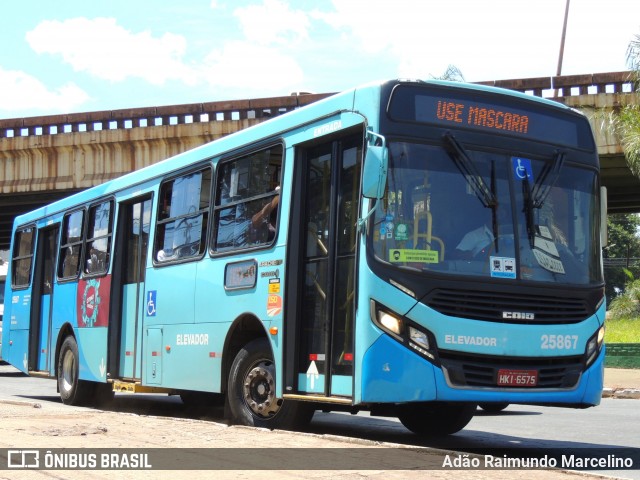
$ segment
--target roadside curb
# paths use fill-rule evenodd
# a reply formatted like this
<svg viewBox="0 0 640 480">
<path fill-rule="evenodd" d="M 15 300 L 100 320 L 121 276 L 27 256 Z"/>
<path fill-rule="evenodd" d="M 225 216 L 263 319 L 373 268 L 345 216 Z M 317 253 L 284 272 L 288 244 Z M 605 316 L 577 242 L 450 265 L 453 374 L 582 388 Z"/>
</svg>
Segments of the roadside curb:
<svg viewBox="0 0 640 480">
<path fill-rule="evenodd" d="M 602 394 L 603 398 L 631 399 L 640 399 L 640 389 L 620 388 L 604 388 Z"/>
</svg>

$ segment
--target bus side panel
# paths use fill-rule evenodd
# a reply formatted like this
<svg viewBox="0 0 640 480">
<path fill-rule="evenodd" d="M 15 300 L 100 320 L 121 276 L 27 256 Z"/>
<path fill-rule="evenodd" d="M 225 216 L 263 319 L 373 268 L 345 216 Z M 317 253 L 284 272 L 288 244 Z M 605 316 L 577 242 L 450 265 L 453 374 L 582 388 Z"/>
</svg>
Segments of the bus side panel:
<svg viewBox="0 0 640 480">
<path fill-rule="evenodd" d="M 50 375 L 57 376 L 56 347 L 60 333 L 65 325 L 70 325 L 77 336 L 78 329 L 77 306 L 77 282 L 71 282 L 69 283 L 55 283 L 54 290 L 51 343 L 49 346 L 50 355 L 49 370 Z M 79 350 L 87 347 L 81 343 L 79 338 L 76 338 Z"/>
<path fill-rule="evenodd" d="M 79 379 L 100 382 L 106 382 L 107 346 L 107 328 L 103 327 L 95 327 L 93 328 L 80 328 L 76 330 L 79 354 Z"/>
<path fill-rule="evenodd" d="M 28 355 L 29 333 L 29 329 L 12 329 L 4 333 L 3 329 L 4 338 L 3 343 L 3 359 L 24 373 L 28 373 Z"/>
<path fill-rule="evenodd" d="M 28 361 L 29 333 L 31 309 L 31 289 L 10 292 L 11 296 L 6 298 L 5 309 L 3 320 L 3 359 L 10 363 L 24 373 L 28 373 Z"/>
<path fill-rule="evenodd" d="M 245 315 L 255 317 L 261 321 L 264 336 L 271 324 L 282 325 L 282 307 L 285 291 L 284 284 L 279 282 L 285 278 L 284 267 L 284 248 L 276 247 L 271 249 L 263 250 L 236 256 L 217 259 L 206 259 L 198 264 L 198 273 L 195 291 L 196 297 L 196 311 L 195 332 L 203 332 L 210 331 L 209 342 L 211 355 L 221 356 L 230 327 L 235 320 Z M 249 277 L 255 275 L 255 286 L 252 281 L 245 287 L 237 289 L 225 289 L 225 272 L 228 266 L 230 272 L 245 271 Z M 209 392 L 209 386 L 219 392 L 221 387 L 220 359 L 215 359 L 215 371 L 201 383 Z M 277 336 L 270 335 L 276 367 L 276 376 L 282 379 L 282 347 Z M 282 227 L 279 235 L 283 236 Z M 229 358 L 229 365 L 234 360 Z"/>
<path fill-rule="evenodd" d="M 214 385 L 219 385 L 219 363 L 222 347 L 214 344 L 214 339 L 221 344 L 224 340 L 224 335 L 216 335 L 212 324 L 194 323 L 196 308 L 195 304 L 196 272 L 201 262 L 192 262 L 147 270 L 145 287 L 146 291 L 145 299 L 154 298 L 154 306 L 147 305 L 144 311 L 142 384 L 189 390 L 214 391 Z M 211 321 L 217 308 L 212 308 L 199 317 L 201 321 Z"/>
<path fill-rule="evenodd" d="M 53 330 L 59 330 L 65 324 L 70 324 L 75 330 L 79 324 L 77 316 L 77 295 L 78 287 L 77 282 L 56 284 L 54 290 Z M 54 338 L 52 341 L 55 342 Z"/>
<path fill-rule="evenodd" d="M 227 331 L 229 323 L 199 323 L 197 324 L 184 324 L 166 325 L 161 328 L 155 327 L 150 327 L 145 330 L 144 360 L 146 367 L 143 373 L 143 384 L 160 385 L 167 387 L 180 389 L 213 392 L 220 392 L 221 382 L 221 369 L 222 353 L 225 335 L 220 332 Z"/>
<path fill-rule="evenodd" d="M 154 292 L 155 303 L 154 308 L 145 308 L 144 323 L 145 327 L 153 325 L 164 325 L 194 323 L 194 296 L 197 262 L 189 263 L 151 269 L 147 269 L 145 283 L 146 293 L 143 298 L 149 299 L 149 292 Z"/>
<path fill-rule="evenodd" d="M 12 292 L 5 305 L 5 314 L 3 322 L 6 329 L 10 326 L 12 330 L 29 329 L 30 325 L 31 303 L 31 289 L 26 290 L 21 290 Z"/>
</svg>

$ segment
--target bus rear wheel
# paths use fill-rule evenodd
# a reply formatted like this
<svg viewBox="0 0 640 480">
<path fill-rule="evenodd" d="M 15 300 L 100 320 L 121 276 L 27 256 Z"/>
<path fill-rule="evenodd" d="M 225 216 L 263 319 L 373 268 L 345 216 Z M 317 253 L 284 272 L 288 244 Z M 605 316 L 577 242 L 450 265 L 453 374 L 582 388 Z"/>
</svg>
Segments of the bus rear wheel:
<svg viewBox="0 0 640 480">
<path fill-rule="evenodd" d="M 433 403 L 411 403 L 399 407 L 398 418 L 404 426 L 416 434 L 424 436 L 441 436 L 453 434 L 461 430 L 469 423 L 473 416 L 477 405 L 461 404 Z"/>
<path fill-rule="evenodd" d="M 302 428 L 310 422 L 314 412 L 312 406 L 299 402 L 277 398 L 275 394 L 276 390 L 275 367 L 269 343 L 266 339 L 256 339 L 244 346 L 239 352 L 234 360 L 230 371 L 228 383 L 228 400 L 232 423 L 271 429 L 287 429 Z"/>
<path fill-rule="evenodd" d="M 65 405 L 86 405 L 92 400 L 96 392 L 95 383 L 83 381 L 78 378 L 78 374 L 80 366 L 80 358 L 78 354 L 78 345 L 75 338 L 68 336 L 62 344 L 58 358 L 58 366 L 57 370 L 58 384 L 58 390 L 60 393 L 60 397 Z"/>
</svg>

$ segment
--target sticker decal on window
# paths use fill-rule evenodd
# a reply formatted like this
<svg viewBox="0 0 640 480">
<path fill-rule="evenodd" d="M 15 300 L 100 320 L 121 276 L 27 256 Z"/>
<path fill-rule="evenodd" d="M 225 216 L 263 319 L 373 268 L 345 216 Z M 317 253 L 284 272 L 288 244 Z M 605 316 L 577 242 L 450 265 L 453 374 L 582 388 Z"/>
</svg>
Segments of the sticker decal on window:
<svg viewBox="0 0 640 480">
<path fill-rule="evenodd" d="M 516 279 L 516 265 L 515 258 L 507 257 L 498 257 L 490 256 L 490 267 L 491 277 L 499 278 Z"/>
<path fill-rule="evenodd" d="M 438 251 L 434 250 L 406 249 L 389 249 L 389 261 L 393 263 L 413 262 L 420 263 L 438 263 Z"/>
<path fill-rule="evenodd" d="M 558 258 L 552 256 L 547 253 L 540 250 L 534 247 L 533 253 L 539 265 L 543 268 L 549 271 L 554 273 L 565 274 L 565 272 L 562 261 Z"/>
</svg>

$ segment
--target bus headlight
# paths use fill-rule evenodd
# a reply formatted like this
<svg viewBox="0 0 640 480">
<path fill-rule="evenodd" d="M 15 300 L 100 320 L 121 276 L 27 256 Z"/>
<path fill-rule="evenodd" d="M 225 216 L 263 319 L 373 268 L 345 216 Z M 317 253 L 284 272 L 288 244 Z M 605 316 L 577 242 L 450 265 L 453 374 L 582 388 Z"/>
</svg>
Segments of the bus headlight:
<svg viewBox="0 0 640 480">
<path fill-rule="evenodd" d="M 597 357 L 601 350 L 604 338 L 605 328 L 603 324 L 598 330 L 588 341 L 585 355 L 586 359 L 586 367 L 589 367 Z"/>
<path fill-rule="evenodd" d="M 384 311 L 378 310 L 377 315 L 378 323 L 386 330 L 394 334 L 399 336 L 403 334 L 404 328 L 403 321 L 399 318 L 390 313 Z"/>
<path fill-rule="evenodd" d="M 435 361 L 435 353 L 436 344 L 432 334 L 410 321 L 401 316 L 394 313 L 371 300 L 371 317 L 380 328 L 397 340 L 406 346 L 432 361 Z"/>
<path fill-rule="evenodd" d="M 410 347 L 433 360 L 436 359 L 434 355 L 431 351 L 431 345 L 427 333 L 420 330 L 412 326 L 409 326 L 409 345 Z"/>
</svg>

